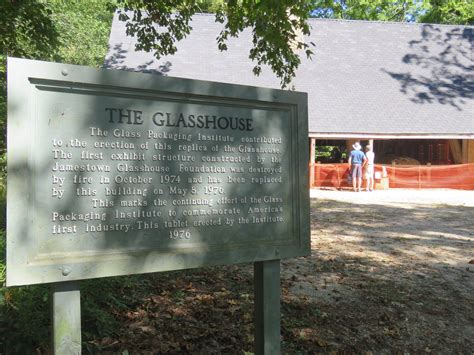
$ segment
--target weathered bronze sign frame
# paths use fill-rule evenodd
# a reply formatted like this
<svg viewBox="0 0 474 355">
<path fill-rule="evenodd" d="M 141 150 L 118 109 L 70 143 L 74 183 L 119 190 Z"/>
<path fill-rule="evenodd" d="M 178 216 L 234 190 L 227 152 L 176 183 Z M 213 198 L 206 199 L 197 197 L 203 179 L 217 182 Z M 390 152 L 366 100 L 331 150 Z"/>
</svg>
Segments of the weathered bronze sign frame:
<svg viewBox="0 0 474 355">
<path fill-rule="evenodd" d="M 162 76 L 9 58 L 8 63 L 8 184 L 7 207 L 7 286 L 70 281 L 92 278 L 193 268 L 211 265 L 264 261 L 310 254 L 307 124 L 307 95 L 303 93 L 166 77 Z M 111 172 L 100 173 L 106 166 Z"/>
</svg>

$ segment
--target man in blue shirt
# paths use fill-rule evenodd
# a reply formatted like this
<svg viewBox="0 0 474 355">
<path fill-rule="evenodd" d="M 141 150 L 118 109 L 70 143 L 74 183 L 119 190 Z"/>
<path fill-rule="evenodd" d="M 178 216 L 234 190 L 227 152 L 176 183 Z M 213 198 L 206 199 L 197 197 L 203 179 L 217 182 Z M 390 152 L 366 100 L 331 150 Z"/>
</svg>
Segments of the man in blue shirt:
<svg viewBox="0 0 474 355">
<path fill-rule="evenodd" d="M 348 161 L 350 172 L 352 179 L 353 191 L 361 191 L 362 179 L 362 168 L 367 160 L 364 153 L 361 150 L 361 146 L 359 141 L 352 145 L 353 149 L 350 153 L 349 159 Z"/>
</svg>

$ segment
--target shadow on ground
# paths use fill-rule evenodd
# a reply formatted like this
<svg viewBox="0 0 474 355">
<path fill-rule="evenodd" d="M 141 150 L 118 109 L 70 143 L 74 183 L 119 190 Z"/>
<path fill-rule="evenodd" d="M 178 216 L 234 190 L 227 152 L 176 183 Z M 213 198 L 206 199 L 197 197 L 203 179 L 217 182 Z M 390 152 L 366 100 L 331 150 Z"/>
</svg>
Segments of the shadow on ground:
<svg viewBox="0 0 474 355">
<path fill-rule="evenodd" d="M 469 263 L 473 258 L 474 233 L 472 226 L 473 207 L 408 204 L 358 204 L 326 199 L 315 199 L 311 205 L 312 251 L 311 256 L 282 260 L 281 305 L 282 353 L 287 354 L 351 353 L 380 354 L 404 353 L 471 354 L 474 347 L 474 265 Z M 85 351 L 104 354 L 110 353 L 179 354 L 240 354 L 253 351 L 253 268 L 251 263 L 109 279 L 91 280 L 84 282 L 82 296 L 83 310 L 83 338 Z M 19 317 L 12 308 L 6 316 L 14 320 Z M 37 346 L 36 353 L 48 353 L 48 349 Z M 13 328 L 0 328 L 9 331 L 9 338 L 14 339 Z M 92 311 L 90 300 L 95 300 L 96 311 Z M 101 298 L 97 294 L 109 295 Z"/>
<path fill-rule="evenodd" d="M 331 351 L 388 353 L 399 352 L 469 353 L 474 346 L 474 273 L 474 266 L 468 262 L 473 259 L 474 231 L 472 227 L 473 207 L 407 204 L 406 206 L 369 204 L 363 205 L 326 199 L 312 201 L 312 257 L 283 261 L 284 287 L 288 292 L 282 299 L 288 312 L 283 319 L 283 324 L 293 319 L 295 304 L 302 309 L 294 327 L 288 324 L 283 330 L 288 344 L 293 344 L 295 350 L 326 353 Z"/>
</svg>

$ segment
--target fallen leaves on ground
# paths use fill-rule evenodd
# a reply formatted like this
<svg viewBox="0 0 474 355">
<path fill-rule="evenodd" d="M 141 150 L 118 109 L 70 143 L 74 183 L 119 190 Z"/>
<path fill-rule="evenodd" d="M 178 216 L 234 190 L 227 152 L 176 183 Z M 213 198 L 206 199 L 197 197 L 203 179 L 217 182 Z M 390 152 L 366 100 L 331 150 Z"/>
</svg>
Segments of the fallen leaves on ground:
<svg viewBox="0 0 474 355">
<path fill-rule="evenodd" d="M 281 301 L 281 322 L 282 350 L 283 354 L 390 353 L 449 353 L 470 354 L 474 346 L 474 285 L 473 274 L 466 265 L 474 263 L 471 259 L 473 247 L 470 225 L 473 207 L 404 205 L 363 205 L 333 200 L 313 200 L 311 213 L 312 235 L 312 256 L 282 260 Z M 119 353 L 125 351 L 144 354 L 236 354 L 253 353 L 253 265 L 246 264 L 139 276 L 149 280 L 140 287 L 123 287 L 123 294 L 117 296 L 129 300 L 128 309 L 111 309 L 121 326 L 121 331 L 114 336 L 88 340 L 101 352 Z"/>
</svg>

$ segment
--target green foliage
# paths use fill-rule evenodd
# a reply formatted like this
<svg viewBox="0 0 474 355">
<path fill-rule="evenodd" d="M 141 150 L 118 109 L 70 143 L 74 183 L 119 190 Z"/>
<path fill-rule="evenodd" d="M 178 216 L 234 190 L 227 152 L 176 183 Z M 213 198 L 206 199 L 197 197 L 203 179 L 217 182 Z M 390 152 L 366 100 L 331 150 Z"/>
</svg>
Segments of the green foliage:
<svg viewBox="0 0 474 355">
<path fill-rule="evenodd" d="M 470 25 L 474 25 L 474 1 L 470 0 L 432 0 L 428 1 L 426 13 L 419 18 L 419 22 L 430 23 L 449 24 Z"/>
<path fill-rule="evenodd" d="M 4 300 L 0 305 L 0 311 L 3 316 L 0 320 L 0 351 L 13 354 L 28 354 L 33 353 L 33 350 L 39 347 L 47 350 L 51 337 L 49 324 L 50 320 L 49 299 L 49 287 L 45 285 L 39 286 L 18 287 L 0 290 Z"/>
<path fill-rule="evenodd" d="M 301 61 L 299 55 L 294 49 L 303 51 L 309 58 L 312 53 L 309 45 L 303 42 L 301 35 L 308 35 L 310 30 L 307 20 L 312 9 L 311 1 L 287 0 L 280 1 L 235 1 L 219 2 L 211 8 L 216 11 L 216 21 L 223 24 L 223 29 L 217 37 L 218 48 L 222 51 L 227 50 L 227 42 L 230 37 L 236 37 L 246 29 L 251 29 L 253 46 L 248 55 L 256 63 L 252 71 L 257 75 L 261 74 L 262 66 L 268 65 L 281 81 L 281 86 L 286 87 L 290 84 Z M 138 42 L 136 49 L 154 53 L 155 57 L 159 58 L 164 55 L 173 54 L 177 51 L 176 42 L 186 37 L 192 31 L 191 17 L 212 2 L 208 1 L 199 2 L 188 0 L 147 1 L 143 0 L 118 0 L 119 5 L 123 7 L 125 11 L 121 11 L 120 20 L 126 21 L 127 35 L 137 36 Z M 154 27 L 157 23 L 165 31 L 159 31 Z"/>
<path fill-rule="evenodd" d="M 110 278 L 98 280 L 88 280 L 81 282 L 81 306 L 83 322 L 83 326 L 85 333 L 85 340 L 101 337 L 111 336 L 119 330 L 119 325 L 113 315 L 113 310 L 123 310 L 125 307 L 119 296 L 122 289 L 127 288 L 123 285 L 126 284 L 124 278 Z"/>
<path fill-rule="evenodd" d="M 19 0 L 15 1 L 4 1 L 0 1 L 0 45 L 2 60 L 7 55 L 12 56 L 42 59 L 50 59 L 53 57 L 54 49 L 57 45 L 58 33 L 51 18 L 52 11 L 43 1 L 35 0 L 23 1 Z"/>
<path fill-rule="evenodd" d="M 427 23 L 450 24 L 474 24 L 474 1 L 470 0 L 408 0 L 404 1 L 386 0 L 315 0 L 314 5 L 315 10 L 311 13 L 313 17 L 318 17 L 339 19 L 393 21 L 399 22 L 408 21 L 414 21 Z"/>
<path fill-rule="evenodd" d="M 345 19 L 377 21 L 394 21 L 398 22 L 414 20 L 424 9 L 423 5 L 424 1 L 416 0 L 399 1 L 387 0 L 317 0 L 314 7 L 318 9 L 312 13 L 314 17 L 322 17 L 338 19 Z"/>
<path fill-rule="evenodd" d="M 225 2 L 224 0 L 201 0 L 196 2 L 199 9 L 199 12 L 204 13 L 216 13 L 222 10 L 224 6 Z"/>
<path fill-rule="evenodd" d="M 62 0 L 47 0 L 46 2 L 51 11 L 51 19 L 55 26 L 58 33 L 60 34 L 58 38 L 59 44 L 55 53 L 59 61 L 66 63 L 91 66 L 96 67 L 102 65 L 108 48 L 107 44 L 111 26 L 113 10 L 116 2 L 112 0 L 70 0 L 66 1 Z"/>
<path fill-rule="evenodd" d="M 316 161 L 324 163 L 339 163 L 343 159 L 347 159 L 347 152 L 342 148 L 338 146 L 315 146 L 315 155 Z"/>
</svg>

